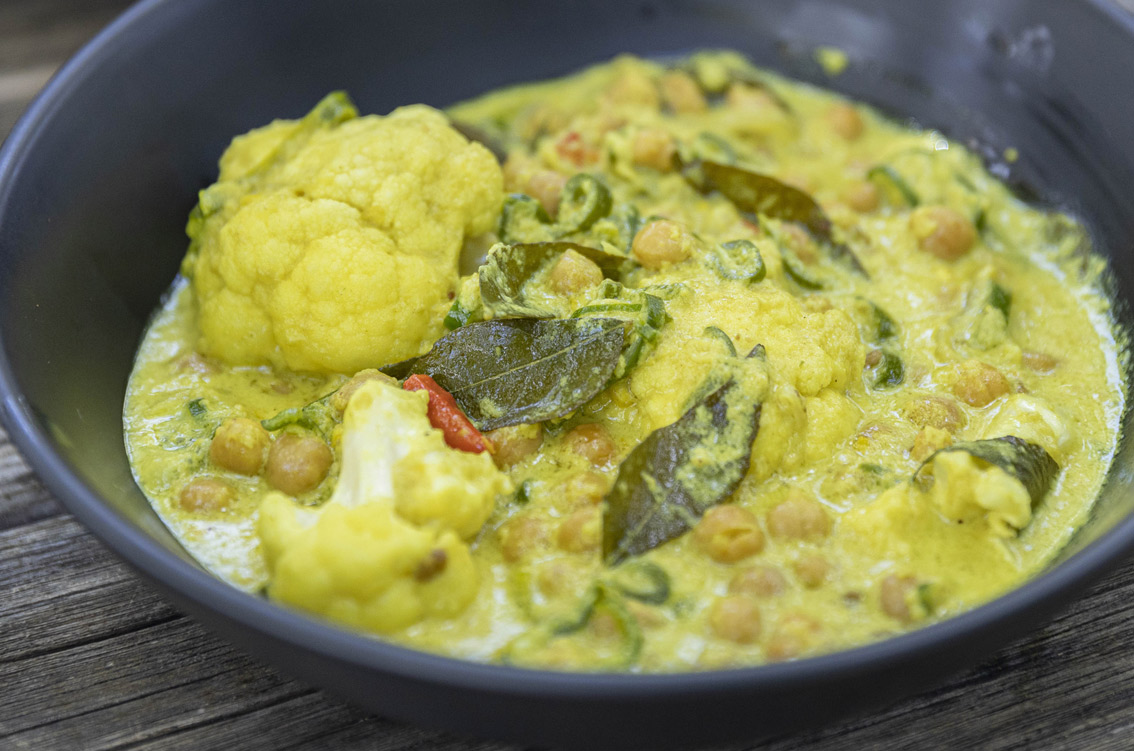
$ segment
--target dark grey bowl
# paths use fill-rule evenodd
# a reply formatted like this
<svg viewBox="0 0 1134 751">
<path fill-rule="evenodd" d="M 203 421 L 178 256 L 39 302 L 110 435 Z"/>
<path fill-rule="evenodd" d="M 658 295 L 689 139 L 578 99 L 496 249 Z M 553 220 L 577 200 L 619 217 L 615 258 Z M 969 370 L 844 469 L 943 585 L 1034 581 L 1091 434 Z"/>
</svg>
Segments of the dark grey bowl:
<svg viewBox="0 0 1134 751">
<path fill-rule="evenodd" d="M 800 0 L 642 0 L 638 2 L 414 2 L 149 0 L 136 6 L 87 46 L 49 85 L 11 135 L 0 155 L 0 390 L 4 424 L 45 483 L 83 523 L 180 606 L 251 653 L 351 701 L 391 717 L 487 736 L 539 744 L 653 748 L 757 738 L 816 725 L 926 687 L 1034 627 L 1113 565 L 1134 543 L 1134 449 L 1123 447 L 1091 521 L 1049 571 L 1015 592 L 965 615 L 886 642 L 823 657 L 759 668 L 683 675 L 574 675 L 473 664 L 410 651 L 355 635 L 231 589 L 196 566 L 159 522 L 132 481 L 121 439 L 121 405 L 132 358 L 146 319 L 176 271 L 186 244 L 182 229 L 197 190 L 211 181 L 217 157 L 230 137 L 275 117 L 299 115 L 329 89 L 347 88 L 365 111 L 383 112 L 408 101 L 443 105 L 503 84 L 558 74 L 623 51 L 663 56 L 704 47 L 732 47 L 750 54 L 758 63 L 835 88 L 983 147 L 990 156 L 1014 145 L 1023 155 L 1008 177 L 1039 200 L 1068 207 L 1085 217 L 1114 266 L 1116 299 L 1129 300 L 1134 279 L 1134 117 L 1129 76 L 1134 69 L 1134 23 L 1104 2 L 1061 0 L 940 0 L 933 2 Z M 843 76 L 827 81 L 807 52 L 819 44 L 841 46 L 856 63 Z"/>
</svg>

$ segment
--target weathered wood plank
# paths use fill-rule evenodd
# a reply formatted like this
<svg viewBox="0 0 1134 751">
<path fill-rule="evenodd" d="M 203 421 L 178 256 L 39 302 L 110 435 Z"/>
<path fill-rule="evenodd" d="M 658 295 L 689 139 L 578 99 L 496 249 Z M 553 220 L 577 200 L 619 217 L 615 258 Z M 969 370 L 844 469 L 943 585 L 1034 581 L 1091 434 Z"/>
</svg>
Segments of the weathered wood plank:
<svg viewBox="0 0 1134 751">
<path fill-rule="evenodd" d="M 0 718 L 0 747 L 110 749 L 121 748 L 185 727 L 252 712 L 314 690 L 283 678 L 204 633 L 187 619 L 180 618 L 111 638 L 38 657 L 0 664 L 0 685 L 4 685 L 4 711 Z"/>
<path fill-rule="evenodd" d="M 391 750 L 499 751 L 505 748 L 374 718 L 296 682 L 290 681 L 225 645 L 162 601 L 61 511 L 0 434 L 0 748 L 167 749 L 247 748 L 277 751 L 382 749 Z M 1072 612 L 941 689 L 902 702 L 886 710 L 836 726 L 759 746 L 774 751 L 855 749 L 1028 748 L 1134 749 L 1134 631 L 1126 604 L 1134 598 L 1134 565 L 1128 565 L 1095 588 Z M 0 4 L 0 138 L 4 136 L 42 81 L 84 40 L 128 3 L 124 0 L 3 0 Z M 1134 9 L 1134 0 L 1119 1 Z"/>
<path fill-rule="evenodd" d="M 0 531 L 31 523 L 61 514 L 62 510 L 58 503 L 43 487 L 1 429 L 0 431 Z"/>
<path fill-rule="evenodd" d="M 4 641 L 0 674 L 0 747 L 57 748 L 272 748 L 410 749 L 414 748 L 501 749 L 367 716 L 253 662 L 168 609 L 65 516 L 0 535 L 0 589 L 18 594 L 0 610 L 0 632 L 9 632 L 21 608 L 38 604 L 30 582 L 37 582 L 47 603 L 68 604 L 56 613 L 59 624 L 49 650 L 26 648 L 18 654 Z M 978 747 L 1007 749 L 1051 745 L 1081 748 L 1126 748 L 1134 746 L 1134 638 L 1124 605 L 1134 594 L 1134 565 L 1128 565 L 1095 588 L 1083 602 L 1040 632 L 938 690 L 837 727 L 774 742 L 762 748 L 784 751 L 801 749 Z M 32 565 L 11 564 L 12 549 L 27 541 Z M 50 608 L 28 618 L 50 618 Z"/>
<path fill-rule="evenodd" d="M 178 617 L 177 612 L 155 593 L 140 584 L 134 576 L 70 517 L 62 516 L 0 533 L 0 590 L 6 594 L 0 601 L 0 664 L 11 662 L 66 649 Z"/>
<path fill-rule="evenodd" d="M 328 699 L 320 692 L 294 698 L 253 712 L 247 718 L 257 729 L 257 743 L 274 751 L 297 751 L 314 748 L 333 749 L 381 749 L 385 751 L 420 749 L 435 751 L 504 751 L 515 747 L 482 741 L 476 741 L 378 719 Z M 204 724 L 149 740 L 129 748 L 133 751 L 193 751 L 204 748 L 239 748 L 247 743 L 248 733 L 242 722 L 228 721 L 219 723 Z"/>
</svg>

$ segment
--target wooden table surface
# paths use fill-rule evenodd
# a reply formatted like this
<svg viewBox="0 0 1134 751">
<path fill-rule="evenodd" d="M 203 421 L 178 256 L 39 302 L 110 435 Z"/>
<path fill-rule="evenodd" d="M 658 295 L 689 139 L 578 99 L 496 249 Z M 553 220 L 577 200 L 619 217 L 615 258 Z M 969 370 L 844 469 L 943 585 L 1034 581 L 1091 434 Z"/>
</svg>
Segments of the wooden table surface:
<svg viewBox="0 0 1134 751">
<path fill-rule="evenodd" d="M 320 749 L 505 749 L 499 744 L 463 739 L 366 715 L 308 686 L 289 679 L 228 646 L 162 600 L 82 528 L 40 485 L 7 439 L 0 432 L 0 749 L 181 749 L 262 748 L 276 751 Z M 1127 620 L 1127 600 L 1134 600 L 1134 566 L 1131 562 L 1090 591 L 1065 615 L 941 688 L 844 724 L 760 745 L 766 749 L 842 749 L 1031 748 L 1134 749 L 1134 624 Z M 121 0 L 0 0 L 0 137 L 6 134 L 27 104 L 61 62 L 129 3 Z"/>
</svg>

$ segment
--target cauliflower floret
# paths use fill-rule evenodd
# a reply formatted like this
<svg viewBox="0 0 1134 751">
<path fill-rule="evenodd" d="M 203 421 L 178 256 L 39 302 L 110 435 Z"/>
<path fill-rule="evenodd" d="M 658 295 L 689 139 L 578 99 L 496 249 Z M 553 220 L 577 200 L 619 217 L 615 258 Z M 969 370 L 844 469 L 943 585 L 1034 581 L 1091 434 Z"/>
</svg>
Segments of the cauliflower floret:
<svg viewBox="0 0 1134 751">
<path fill-rule="evenodd" d="M 791 294 L 769 285 L 752 286 L 687 280 L 688 292 L 668 303 L 673 320 L 654 353 L 637 368 L 632 377 L 632 387 L 653 426 L 669 424 L 679 416 L 681 406 L 720 357 L 720 347 L 704 334 L 706 327 L 715 326 L 729 334 L 739 351 L 746 352 L 757 344 L 763 344 L 776 381 L 808 398 L 826 389 L 844 390 L 859 385 L 865 354 L 856 326 L 847 314 L 837 309 L 808 313 Z"/>
<path fill-rule="evenodd" d="M 273 364 L 306 371 L 351 372 L 417 355 L 441 333 L 441 322 L 458 281 L 457 261 L 464 239 L 490 230 L 503 200 L 502 172 L 489 151 L 452 130 L 443 114 L 424 106 L 403 107 L 384 117 L 358 117 L 343 95 L 331 95 L 300 121 L 278 121 L 234 140 L 222 158 L 219 182 L 203 192 L 188 229 L 193 242 L 183 269 L 191 276 L 200 311 L 201 351 L 234 364 Z"/>
<path fill-rule="evenodd" d="M 993 535 L 1004 538 L 1014 537 L 1019 530 L 1027 526 L 1032 517 L 1032 505 L 1030 497 L 1023 484 L 999 467 L 978 461 L 966 452 L 939 452 L 933 459 L 933 484 L 929 491 L 929 497 L 947 518 L 956 521 L 973 521 L 984 516 Z"/>
<path fill-rule="evenodd" d="M 1047 399 L 1029 394 L 1013 394 L 1008 396 L 985 431 L 985 438 L 1011 435 L 1041 446 L 1058 462 L 1064 463 L 1073 443 L 1073 436 L 1067 420 L 1059 415 Z"/>
<path fill-rule="evenodd" d="M 497 495 L 511 491 L 511 482 L 495 466 L 488 455 L 461 452 L 446 446 L 441 432 L 431 427 L 426 414 L 428 396 L 425 391 L 407 392 L 385 381 L 368 381 L 353 394 L 344 416 L 342 472 L 332 497 L 321 507 L 305 508 L 281 493 L 270 493 L 260 506 L 258 528 L 270 576 L 268 592 L 272 598 L 368 631 L 390 632 L 428 617 L 450 617 L 462 611 L 478 590 L 477 570 L 463 538 L 474 537 L 492 511 Z"/>
</svg>

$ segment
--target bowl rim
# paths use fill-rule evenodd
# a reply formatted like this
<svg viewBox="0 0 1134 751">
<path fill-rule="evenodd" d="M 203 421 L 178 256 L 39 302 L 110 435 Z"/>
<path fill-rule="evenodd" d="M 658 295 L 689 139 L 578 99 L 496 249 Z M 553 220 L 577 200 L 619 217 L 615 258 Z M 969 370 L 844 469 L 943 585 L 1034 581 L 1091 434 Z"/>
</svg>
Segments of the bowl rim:
<svg viewBox="0 0 1134 751">
<path fill-rule="evenodd" d="M 808 682 L 834 674 L 855 673 L 903 662 L 910 656 L 959 640 L 966 640 L 1075 589 L 1088 585 L 1107 571 L 1108 565 L 1134 551 L 1134 514 L 1129 514 L 1091 544 L 1020 586 L 980 606 L 940 622 L 876 642 L 793 661 L 696 672 L 648 673 L 591 673 L 522 668 L 481 662 L 420 651 L 357 632 L 237 589 L 162 545 L 104 501 L 59 452 L 20 391 L 7 352 L 4 333 L 0 330 L 0 421 L 30 466 L 55 498 L 107 547 L 132 566 L 188 600 L 246 628 L 305 652 L 401 678 L 487 692 L 602 702 L 620 698 L 676 697 Z M 34 149 L 36 134 L 100 60 L 114 56 L 149 17 L 181 5 L 180 0 L 141 0 L 112 21 L 59 69 L 16 123 L 0 150 L 0 223 L 27 154 Z M 1083 5 L 1125 31 L 1134 44 L 1134 15 L 1109 0 L 1083 0 Z"/>
</svg>

